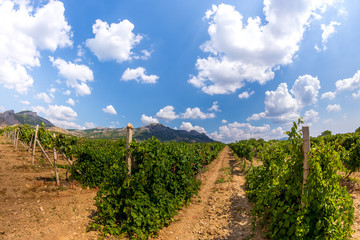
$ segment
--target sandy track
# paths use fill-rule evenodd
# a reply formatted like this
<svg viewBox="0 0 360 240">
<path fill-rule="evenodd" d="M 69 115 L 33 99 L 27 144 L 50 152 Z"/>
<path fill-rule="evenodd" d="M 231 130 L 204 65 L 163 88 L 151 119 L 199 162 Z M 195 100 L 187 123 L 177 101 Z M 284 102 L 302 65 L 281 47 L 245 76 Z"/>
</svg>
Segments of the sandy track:
<svg viewBox="0 0 360 240">
<path fill-rule="evenodd" d="M 174 223 L 160 231 L 157 239 L 215 239 L 263 239 L 260 230 L 252 234 L 251 227 L 251 206 L 248 201 L 244 190 L 245 178 L 240 166 L 228 147 L 227 147 L 219 153 L 219 157 L 210 164 L 207 171 L 201 175 L 201 179 L 203 183 L 198 197 L 193 198 L 191 205 L 180 211 Z"/>
</svg>

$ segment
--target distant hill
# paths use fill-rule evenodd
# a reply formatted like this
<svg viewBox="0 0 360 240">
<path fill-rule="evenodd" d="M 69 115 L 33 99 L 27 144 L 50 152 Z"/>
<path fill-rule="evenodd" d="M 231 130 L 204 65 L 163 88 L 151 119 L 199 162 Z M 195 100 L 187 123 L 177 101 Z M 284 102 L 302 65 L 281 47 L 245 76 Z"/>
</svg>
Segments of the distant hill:
<svg viewBox="0 0 360 240">
<path fill-rule="evenodd" d="M 214 140 L 210 139 L 206 134 L 197 132 L 198 131 L 193 130 L 189 132 L 185 130 L 175 130 L 161 124 L 155 123 L 147 126 L 134 129 L 134 133 L 133 138 L 141 141 L 146 140 L 154 136 L 161 141 L 192 142 L 203 142 L 207 143 L 210 142 L 214 142 Z M 126 128 L 116 128 L 118 129 L 98 127 L 100 128 L 81 130 L 67 130 L 72 134 L 79 136 L 88 138 L 101 139 L 118 139 L 126 137 Z"/>
<path fill-rule="evenodd" d="M 55 127 L 51 122 L 42 117 L 38 116 L 36 112 L 28 111 L 24 111 L 17 113 L 16 113 L 12 110 L 8 110 L 10 111 L 5 111 L 4 113 L 0 113 L 0 126 L 11 126 L 17 124 L 27 124 L 35 126 L 36 125 L 40 125 L 44 123 L 46 127 Z"/>
</svg>

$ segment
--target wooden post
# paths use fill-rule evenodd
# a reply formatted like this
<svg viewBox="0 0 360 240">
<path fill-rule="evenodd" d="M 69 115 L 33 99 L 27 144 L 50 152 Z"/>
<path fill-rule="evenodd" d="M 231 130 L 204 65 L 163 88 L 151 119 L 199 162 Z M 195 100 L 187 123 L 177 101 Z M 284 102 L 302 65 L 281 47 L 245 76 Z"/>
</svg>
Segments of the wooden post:
<svg viewBox="0 0 360 240">
<path fill-rule="evenodd" d="M 36 125 L 36 129 L 34 138 L 33 147 L 32 163 L 34 165 L 35 152 L 36 142 L 37 144 L 37 139 L 38 127 L 40 126 Z"/>
<path fill-rule="evenodd" d="M 30 155 L 30 152 L 33 140 L 34 136 L 34 132 L 31 137 L 30 143 L 28 147 L 28 155 Z"/>
<path fill-rule="evenodd" d="M 15 151 L 17 151 L 18 144 L 19 138 L 20 129 L 19 128 L 16 132 L 15 148 Z"/>
<path fill-rule="evenodd" d="M 51 166 L 54 166 L 47 154 L 41 144 L 37 138 L 36 142 L 39 146 L 42 152 L 42 156 L 45 156 L 46 158 L 49 162 Z"/>
<path fill-rule="evenodd" d="M 58 170 L 56 165 L 57 161 L 57 156 L 55 144 L 53 148 L 54 160 L 54 166 L 55 172 L 56 182 L 59 187 L 60 185 L 60 183 Z M 54 139 L 56 139 L 56 136 L 54 132 L 53 135 Z"/>
<path fill-rule="evenodd" d="M 17 130 L 14 130 L 13 137 L 13 144 L 15 147 L 16 143 L 16 140 Z"/>
<path fill-rule="evenodd" d="M 126 128 L 127 129 L 126 142 L 126 149 L 130 149 L 130 147 L 132 140 L 132 136 L 133 132 L 132 134 L 133 127 L 131 123 L 129 123 Z M 126 159 L 128 168 L 128 176 L 131 176 L 131 153 L 129 153 L 131 152 L 127 153 Z"/>
<path fill-rule="evenodd" d="M 303 151 L 304 155 L 303 170 L 303 179 L 302 194 L 304 194 L 304 189 L 310 169 L 308 161 L 308 154 L 310 150 L 310 139 L 309 128 L 308 126 L 304 126 L 302 127 L 303 137 Z M 303 207 L 304 207 L 304 203 L 302 202 Z"/>
</svg>

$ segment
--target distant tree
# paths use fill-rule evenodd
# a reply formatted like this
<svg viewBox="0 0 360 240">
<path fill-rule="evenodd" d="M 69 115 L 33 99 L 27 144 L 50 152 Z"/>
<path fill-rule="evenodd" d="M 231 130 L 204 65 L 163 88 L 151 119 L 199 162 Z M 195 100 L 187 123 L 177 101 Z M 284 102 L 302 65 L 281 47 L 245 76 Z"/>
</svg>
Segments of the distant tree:
<svg viewBox="0 0 360 240">
<path fill-rule="evenodd" d="M 355 133 L 360 133 L 360 127 L 358 127 L 355 131 Z"/>
<path fill-rule="evenodd" d="M 327 130 L 323 132 L 322 131 L 321 136 L 327 136 L 332 135 L 332 132 L 329 130 Z"/>
</svg>

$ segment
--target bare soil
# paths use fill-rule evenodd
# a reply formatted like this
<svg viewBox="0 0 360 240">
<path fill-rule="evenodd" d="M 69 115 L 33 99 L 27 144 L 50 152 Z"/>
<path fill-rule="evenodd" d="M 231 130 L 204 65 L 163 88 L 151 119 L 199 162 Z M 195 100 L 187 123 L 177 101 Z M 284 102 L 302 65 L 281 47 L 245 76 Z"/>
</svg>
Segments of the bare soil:
<svg viewBox="0 0 360 240">
<path fill-rule="evenodd" d="M 221 151 L 218 158 L 208 166 L 208 170 L 200 176 L 202 183 L 201 189 L 198 197 L 193 198 L 191 205 L 181 210 L 173 223 L 168 227 L 161 230 L 157 238 L 162 240 L 169 239 L 227 239 L 231 240 L 248 239 L 263 239 L 260 230 L 252 232 L 251 213 L 252 207 L 248 201 L 244 190 L 245 180 L 242 164 L 233 155 L 229 148 L 227 147 Z"/>
<path fill-rule="evenodd" d="M 37 152 L 34 166 L 31 163 L 32 156 L 28 156 L 26 149 L 20 144 L 17 152 L 14 151 L 14 146 L 4 137 L 0 135 L 0 227 L 0 239 L 97 239 L 97 233 L 93 232 L 86 233 L 86 227 L 91 219 L 91 213 L 95 210 L 93 197 L 96 195 L 96 190 L 92 190 L 82 189 L 79 185 L 65 181 L 65 169 L 60 169 L 61 186 L 56 186 L 54 176 L 54 170 L 47 161 L 41 158 L 41 153 Z M 61 165 L 66 163 L 60 161 Z"/>
</svg>

